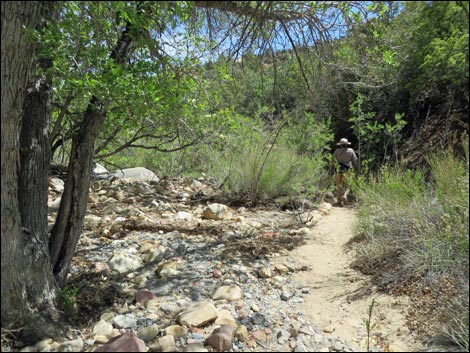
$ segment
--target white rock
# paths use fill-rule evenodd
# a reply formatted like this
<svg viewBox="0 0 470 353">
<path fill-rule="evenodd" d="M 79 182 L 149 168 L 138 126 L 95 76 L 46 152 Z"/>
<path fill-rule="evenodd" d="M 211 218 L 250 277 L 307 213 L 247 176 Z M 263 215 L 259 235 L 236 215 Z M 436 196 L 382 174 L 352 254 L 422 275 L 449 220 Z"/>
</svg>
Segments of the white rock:
<svg viewBox="0 0 470 353">
<path fill-rule="evenodd" d="M 93 173 L 98 174 L 104 173 L 108 173 L 108 170 L 103 166 L 98 163 L 96 163 L 95 166 L 94 170 L 93 168 Z"/>
<path fill-rule="evenodd" d="M 132 328 L 136 327 L 137 323 L 136 319 L 125 315 L 119 315 L 115 317 L 112 320 L 114 324 L 120 328 Z"/>
<path fill-rule="evenodd" d="M 84 219 L 85 222 L 90 225 L 95 226 L 99 225 L 102 219 L 101 217 L 95 215 L 89 214 L 87 214 Z"/>
<path fill-rule="evenodd" d="M 140 257 L 130 253 L 126 252 L 115 252 L 111 258 L 108 262 L 109 269 L 116 271 L 120 273 L 124 273 L 130 271 L 135 270 L 142 265 L 142 261 Z"/>
<path fill-rule="evenodd" d="M 113 172 L 114 176 L 120 178 L 141 179 L 139 180 L 154 181 L 159 182 L 160 180 L 153 172 L 145 168 L 141 167 L 138 167 L 134 168 L 130 168 L 119 170 Z"/>
<path fill-rule="evenodd" d="M 181 211 L 180 211 L 176 214 L 175 219 L 190 220 L 193 218 L 193 214 L 189 212 Z"/>
<path fill-rule="evenodd" d="M 107 337 L 111 335 L 113 331 L 113 326 L 109 323 L 104 320 L 100 320 L 94 325 L 93 329 L 93 333 L 94 335 L 107 336 Z"/>
<path fill-rule="evenodd" d="M 137 333 L 138 337 L 142 339 L 146 342 L 152 341 L 154 338 L 158 336 L 159 332 L 160 331 L 158 326 L 156 325 L 151 325 L 153 326 L 144 327 Z"/>
<path fill-rule="evenodd" d="M 59 197 L 52 202 L 48 203 L 49 208 L 51 208 L 53 210 L 58 210 L 60 206 L 61 198 L 62 197 Z"/>
<path fill-rule="evenodd" d="M 222 286 L 216 289 L 213 294 L 212 297 L 213 300 L 218 300 L 225 299 L 229 301 L 231 301 L 238 300 L 243 298 L 243 292 L 241 288 L 237 285 L 236 284 L 232 284 L 230 285 Z"/>
<path fill-rule="evenodd" d="M 206 219 L 221 220 L 227 218 L 229 215 L 229 209 L 226 205 L 215 203 L 208 205 L 206 209 L 203 211 L 202 218 Z"/>
<path fill-rule="evenodd" d="M 264 278 L 271 278 L 273 276 L 272 273 L 271 269 L 269 267 L 263 266 L 258 272 L 259 277 Z"/>
<path fill-rule="evenodd" d="M 205 301 L 197 304 L 184 311 L 177 316 L 177 321 L 182 325 L 189 327 L 193 326 L 200 327 L 213 320 L 217 318 L 218 313 L 216 308 L 212 303 Z"/>
<path fill-rule="evenodd" d="M 169 335 L 161 337 L 157 340 L 156 344 L 151 347 L 152 351 L 163 352 L 175 352 L 177 351 L 174 337 L 170 335 Z"/>
<path fill-rule="evenodd" d="M 36 350 L 37 351 L 41 351 L 45 349 L 46 348 L 50 347 L 53 341 L 52 339 L 48 338 L 49 339 L 44 339 L 36 343 L 34 347 Z"/>
<path fill-rule="evenodd" d="M 49 180 L 49 184 L 53 190 L 59 193 L 62 193 L 64 189 L 64 186 L 65 184 L 63 180 L 58 178 L 52 178 Z"/>
<path fill-rule="evenodd" d="M 165 335 L 169 335 L 175 337 L 173 338 L 178 339 L 180 337 L 184 336 L 188 333 L 188 329 L 186 327 L 178 325 L 171 325 L 167 327 L 164 330 Z"/>
<path fill-rule="evenodd" d="M 216 325 L 226 326 L 230 326 L 235 328 L 239 327 L 237 322 L 233 317 L 230 311 L 226 310 L 227 309 L 223 309 L 218 311 L 218 316 L 214 323 Z"/>
</svg>

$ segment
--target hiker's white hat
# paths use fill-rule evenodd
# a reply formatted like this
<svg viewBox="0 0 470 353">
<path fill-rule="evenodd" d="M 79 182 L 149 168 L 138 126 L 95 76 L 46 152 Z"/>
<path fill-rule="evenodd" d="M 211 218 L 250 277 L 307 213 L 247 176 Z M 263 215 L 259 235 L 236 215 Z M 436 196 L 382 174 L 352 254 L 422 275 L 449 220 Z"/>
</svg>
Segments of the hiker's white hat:
<svg viewBox="0 0 470 353">
<path fill-rule="evenodd" d="M 336 144 L 338 145 L 351 145 L 351 143 L 345 138 L 341 138 L 339 142 L 339 143 Z"/>
</svg>

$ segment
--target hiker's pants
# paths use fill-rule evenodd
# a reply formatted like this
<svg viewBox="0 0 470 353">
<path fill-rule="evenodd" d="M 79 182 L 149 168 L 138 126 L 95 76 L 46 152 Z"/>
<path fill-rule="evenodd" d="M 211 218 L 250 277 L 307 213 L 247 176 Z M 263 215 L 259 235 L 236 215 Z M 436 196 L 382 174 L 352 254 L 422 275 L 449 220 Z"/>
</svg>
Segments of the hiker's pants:
<svg viewBox="0 0 470 353">
<path fill-rule="evenodd" d="M 338 202 L 342 202 L 344 196 L 346 200 L 350 190 L 349 185 L 350 170 L 346 172 L 340 173 L 341 172 L 336 173 L 335 181 L 336 183 L 336 197 Z"/>
</svg>

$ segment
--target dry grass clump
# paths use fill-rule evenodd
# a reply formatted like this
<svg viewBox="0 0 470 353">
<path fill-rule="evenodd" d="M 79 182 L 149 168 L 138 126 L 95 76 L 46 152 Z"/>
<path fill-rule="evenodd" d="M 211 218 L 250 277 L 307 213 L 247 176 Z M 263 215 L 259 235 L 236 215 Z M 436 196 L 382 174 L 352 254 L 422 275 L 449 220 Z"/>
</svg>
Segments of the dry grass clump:
<svg viewBox="0 0 470 353">
<path fill-rule="evenodd" d="M 469 289 L 468 284 L 458 283 L 454 278 L 439 276 L 432 280 L 428 280 L 428 286 L 419 289 L 415 288 L 414 300 L 407 316 L 408 327 L 415 332 L 421 337 L 427 341 L 431 351 L 469 351 L 469 338 L 468 334 L 469 322 L 469 306 L 468 299 Z"/>
<path fill-rule="evenodd" d="M 440 348 L 445 343 L 449 349 L 468 351 L 469 313 L 468 309 L 469 257 L 469 226 L 468 139 L 467 137 L 466 159 L 458 158 L 448 151 L 428 157 L 429 171 L 419 170 L 412 171 L 393 167 L 384 167 L 376 178 L 367 182 L 361 181 L 356 184 L 356 192 L 361 202 L 359 218 L 355 231 L 356 235 L 352 243 L 355 247 L 357 256 L 354 262 L 353 267 L 371 276 L 380 289 L 392 293 L 404 293 L 412 296 L 414 303 L 409 315 L 410 328 L 425 338 L 432 338 L 431 342 L 439 342 Z"/>
</svg>

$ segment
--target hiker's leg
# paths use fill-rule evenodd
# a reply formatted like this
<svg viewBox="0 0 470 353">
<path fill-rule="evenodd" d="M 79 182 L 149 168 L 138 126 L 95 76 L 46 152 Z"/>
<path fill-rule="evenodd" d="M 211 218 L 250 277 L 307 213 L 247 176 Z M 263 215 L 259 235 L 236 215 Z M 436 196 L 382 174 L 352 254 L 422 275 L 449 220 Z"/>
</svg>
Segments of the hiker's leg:
<svg viewBox="0 0 470 353">
<path fill-rule="evenodd" d="M 342 173 L 337 173 L 336 176 L 336 192 L 337 202 L 340 203 L 341 203 L 341 199 L 343 195 L 343 188 L 342 184 L 343 180 L 342 181 L 343 177 Z"/>
<path fill-rule="evenodd" d="M 347 174 L 343 174 L 343 178 L 342 183 L 343 183 L 343 187 L 345 190 L 344 194 L 342 196 L 342 201 L 343 203 L 347 203 L 348 201 L 348 196 L 350 192 L 349 179 L 350 176 L 348 171 L 348 173 Z"/>
<path fill-rule="evenodd" d="M 346 204 L 348 201 L 348 196 L 350 191 L 349 187 L 344 193 L 344 196 L 343 194 L 341 201 L 342 199 L 343 204 Z"/>
</svg>

